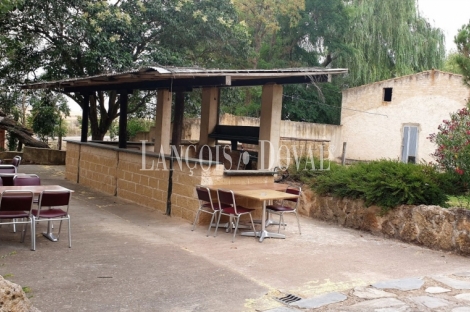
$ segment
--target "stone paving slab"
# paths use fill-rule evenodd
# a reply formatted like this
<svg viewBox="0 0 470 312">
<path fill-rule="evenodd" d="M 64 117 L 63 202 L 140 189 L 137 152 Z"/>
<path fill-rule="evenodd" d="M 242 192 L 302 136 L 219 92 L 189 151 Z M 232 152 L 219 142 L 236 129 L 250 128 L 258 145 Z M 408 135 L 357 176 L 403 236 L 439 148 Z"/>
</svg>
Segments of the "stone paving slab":
<svg viewBox="0 0 470 312">
<path fill-rule="evenodd" d="M 423 305 L 431 309 L 434 309 L 449 306 L 450 302 L 444 299 L 431 297 L 429 296 L 420 296 L 418 297 L 414 297 L 410 298 L 411 300 L 415 302 Z"/>
<path fill-rule="evenodd" d="M 420 278 L 406 278 L 404 279 L 392 280 L 380 282 L 371 285 L 373 286 L 373 287 L 381 289 L 393 289 L 406 291 L 409 290 L 415 290 L 421 288 L 421 287 L 424 283 L 424 281 Z"/>
<path fill-rule="evenodd" d="M 447 276 L 432 276 L 433 279 L 446 285 L 449 287 L 460 290 L 469 290 L 470 288 L 470 281 L 465 281 L 452 278 L 451 278 Z"/>
<path fill-rule="evenodd" d="M 391 297 L 396 297 L 396 294 L 395 294 L 381 290 L 369 287 L 356 287 L 354 290 L 353 295 L 359 298 L 364 299 L 375 299 Z"/>
<path fill-rule="evenodd" d="M 450 292 L 451 290 L 446 288 L 440 287 L 429 287 L 427 288 L 426 288 L 425 292 L 432 294 L 436 294 Z"/>
<path fill-rule="evenodd" d="M 340 302 L 345 300 L 348 298 L 345 295 L 337 292 L 331 292 L 333 293 L 328 293 L 323 295 L 317 296 L 309 299 L 305 299 L 289 304 L 292 306 L 300 308 L 308 309 L 312 309 L 321 307 L 327 305 Z"/>
</svg>

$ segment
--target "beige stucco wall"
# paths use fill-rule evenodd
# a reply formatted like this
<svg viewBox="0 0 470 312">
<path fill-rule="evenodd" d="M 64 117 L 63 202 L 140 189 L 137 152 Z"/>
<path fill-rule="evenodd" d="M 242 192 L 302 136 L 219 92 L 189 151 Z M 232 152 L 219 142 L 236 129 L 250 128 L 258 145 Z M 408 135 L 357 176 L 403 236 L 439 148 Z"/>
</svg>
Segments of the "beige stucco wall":
<svg viewBox="0 0 470 312">
<path fill-rule="evenodd" d="M 320 145 L 324 152 L 324 156 L 332 158 L 336 149 L 341 149 L 342 144 L 341 135 L 341 127 L 336 125 L 320 124 L 301 122 L 297 122 L 282 120 L 280 129 L 281 145 L 286 145 L 290 150 L 293 146 L 297 146 L 305 151 L 312 148 L 315 158 L 320 154 Z M 252 126 L 259 126 L 260 122 L 259 118 L 236 116 L 228 114 L 222 114 L 219 123 L 223 125 Z M 200 128 L 200 118 L 189 118 L 184 120 L 184 126 L 182 139 L 188 141 L 196 142 L 199 140 Z M 281 149 L 281 154 L 284 155 L 285 151 Z M 285 158 L 281 163 L 285 164 Z M 151 129 L 150 133 L 153 133 Z"/>
<path fill-rule="evenodd" d="M 470 97 L 470 90 L 462 84 L 462 76 L 438 71 L 427 71 L 421 73 L 384 81 L 343 91 L 342 112 L 342 141 L 347 142 L 347 149 L 346 158 L 360 160 L 370 160 L 383 158 L 400 159 L 402 150 L 403 126 L 408 125 L 418 126 L 418 153 L 417 160 L 432 161 L 430 154 L 434 151 L 435 147 L 427 138 L 429 134 L 437 132 L 437 128 L 443 119 L 449 119 L 449 114 L 465 106 Z M 392 102 L 383 102 L 383 88 L 392 88 Z M 334 152 L 335 157 L 341 157 L 342 148 L 337 148 Z"/>
</svg>

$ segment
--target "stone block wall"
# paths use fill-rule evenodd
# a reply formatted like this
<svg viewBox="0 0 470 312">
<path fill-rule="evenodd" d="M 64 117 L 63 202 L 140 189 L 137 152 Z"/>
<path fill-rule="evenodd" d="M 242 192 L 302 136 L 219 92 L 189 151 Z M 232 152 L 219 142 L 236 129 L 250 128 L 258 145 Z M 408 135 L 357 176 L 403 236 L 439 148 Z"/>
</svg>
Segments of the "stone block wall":
<svg viewBox="0 0 470 312">
<path fill-rule="evenodd" d="M 145 154 L 144 159 L 140 152 L 121 150 L 111 147 L 90 143 L 77 143 L 69 142 L 67 153 L 66 172 L 66 178 L 107 194 L 116 196 L 162 212 L 166 212 L 169 177 L 169 159 L 162 160 L 155 154 Z M 176 217 L 180 217 L 193 223 L 199 205 L 195 189 L 195 185 L 224 185 L 254 183 L 264 183 L 273 182 L 273 176 L 225 176 L 223 164 L 200 163 L 196 158 L 188 161 L 174 162 L 174 169 L 172 177 L 171 214 Z M 256 207 L 261 208 L 261 202 L 238 198 L 239 204 L 249 207 Z M 202 214 L 199 223 L 207 225 L 211 217 L 207 214 Z M 257 209 L 256 217 L 261 217 L 261 209 Z M 215 192 L 212 198 L 216 198 Z"/>
<path fill-rule="evenodd" d="M 66 151 L 44 148 L 37 148 L 25 146 L 23 149 L 22 162 L 27 163 L 39 164 L 48 165 L 64 165 L 66 158 Z"/>
<path fill-rule="evenodd" d="M 107 194 L 114 195 L 116 194 L 116 179 L 118 159 L 119 154 L 115 151 L 111 149 L 104 149 L 97 146 L 89 145 L 80 145 L 80 151 L 78 181 L 79 183 L 87 186 Z M 69 149 L 72 144 L 73 143 L 69 142 Z"/>
<path fill-rule="evenodd" d="M 461 254 L 470 255 L 470 211 L 465 209 L 457 208 L 448 209 L 437 206 L 429 206 L 421 205 L 417 206 L 403 205 L 390 210 L 383 214 L 381 208 L 376 206 L 366 207 L 362 201 L 319 196 L 304 186 L 299 212 L 303 215 L 330 222 L 336 223 L 342 226 L 370 232 L 375 235 L 379 235 L 425 246 L 429 248 L 456 252 Z"/>
</svg>

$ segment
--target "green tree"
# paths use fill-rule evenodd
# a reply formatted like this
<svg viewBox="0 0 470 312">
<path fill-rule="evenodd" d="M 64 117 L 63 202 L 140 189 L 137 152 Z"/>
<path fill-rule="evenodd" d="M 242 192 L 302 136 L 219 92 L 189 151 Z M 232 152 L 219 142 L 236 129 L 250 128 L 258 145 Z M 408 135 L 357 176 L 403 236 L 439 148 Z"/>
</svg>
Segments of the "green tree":
<svg viewBox="0 0 470 312">
<path fill-rule="evenodd" d="M 459 68 L 461 73 L 464 77 L 464 83 L 468 86 L 470 86 L 470 21 L 467 25 L 463 25 L 454 39 L 454 41 L 456 44 L 458 53 L 455 60 Z"/>
<path fill-rule="evenodd" d="M 347 2 L 352 14 L 349 29 L 344 35 L 344 39 L 353 51 L 353 55 L 341 55 L 335 63 L 335 67 L 342 67 L 349 68 L 349 76 L 345 82 L 349 87 L 356 86 L 435 68 L 441 68 L 445 55 L 444 36 L 442 30 L 435 28 L 424 18 L 420 16 L 417 10 L 416 0 L 355 0 Z"/>
<path fill-rule="evenodd" d="M 28 122 L 35 133 L 41 141 L 48 143 L 49 138 L 55 139 L 55 137 L 59 136 L 59 141 L 61 141 L 62 136 L 65 135 L 65 128 L 63 124 L 63 116 L 69 116 L 70 112 L 66 100 L 63 95 L 54 93 L 49 91 L 41 91 L 31 99 L 32 109 L 31 114 L 28 118 Z"/>
<path fill-rule="evenodd" d="M 245 27 L 237 21 L 237 15 L 229 0 L 207 0 L 195 1 L 173 0 L 153 0 L 149 1 L 131 0 L 116 1 L 112 3 L 105 1 L 59 0 L 30 0 L 0 16 L 0 45 L 4 48 L 2 56 L 3 61 L 0 70 L 0 79 L 5 79 L 13 73 L 19 73 L 14 80 L 21 83 L 27 82 L 26 77 L 33 77 L 33 80 L 55 80 L 120 71 L 156 64 L 182 66 L 197 65 L 209 67 L 231 67 L 247 52 L 248 44 Z M 90 126 L 93 139 L 101 140 L 115 118 L 119 117 L 119 96 L 114 92 L 97 92 L 90 102 Z M 129 102 L 129 114 L 136 113 L 154 98 L 154 92 L 135 92 Z M 82 95 L 69 94 L 78 104 L 82 106 Z"/>
<path fill-rule="evenodd" d="M 462 71 L 458 63 L 458 61 L 459 57 L 460 57 L 458 52 L 452 52 L 448 54 L 444 62 L 443 68 L 442 69 L 447 72 L 458 74 L 462 74 Z"/>
</svg>

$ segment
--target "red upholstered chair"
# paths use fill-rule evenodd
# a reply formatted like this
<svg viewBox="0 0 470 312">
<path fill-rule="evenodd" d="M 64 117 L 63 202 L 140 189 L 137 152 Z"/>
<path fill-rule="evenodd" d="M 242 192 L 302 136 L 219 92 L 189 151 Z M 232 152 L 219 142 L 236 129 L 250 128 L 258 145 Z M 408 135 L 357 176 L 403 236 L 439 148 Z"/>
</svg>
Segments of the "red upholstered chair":
<svg viewBox="0 0 470 312">
<path fill-rule="evenodd" d="M 22 159 L 21 156 L 15 156 L 12 160 L 12 165 L 16 167 L 17 168 L 18 168 L 20 164 Z"/>
<path fill-rule="evenodd" d="M 217 219 L 217 215 L 220 210 L 219 203 L 213 201 L 210 192 L 209 188 L 200 185 L 196 186 L 196 192 L 198 197 L 199 203 L 199 207 L 195 219 L 193 223 L 192 231 L 194 231 L 196 225 L 199 218 L 201 212 L 210 214 L 212 215 L 208 230 L 206 236 L 209 236 L 211 228 L 213 224 Z"/>
<path fill-rule="evenodd" d="M 35 250 L 35 226 L 34 217 L 32 214 L 33 192 L 29 191 L 9 191 L 7 190 L 2 192 L 0 200 L 0 225 L 5 224 L 23 224 L 23 229 L 21 237 L 21 242 L 24 242 L 24 239 L 26 231 L 26 224 L 30 224 L 31 234 L 31 250 Z"/>
<path fill-rule="evenodd" d="M 41 185 L 41 181 L 38 175 L 34 174 L 22 174 L 20 175 L 15 175 L 13 178 L 13 186 L 36 186 Z M 34 203 L 38 204 L 40 198 L 36 195 L 33 201 Z"/>
<path fill-rule="evenodd" d="M 0 173 L 16 173 L 18 168 L 11 164 L 1 164 L 0 167 Z"/>
<path fill-rule="evenodd" d="M 290 199 L 286 199 L 282 200 L 279 204 L 267 205 L 266 208 L 268 213 L 273 214 L 279 215 L 279 224 L 278 233 L 280 232 L 280 228 L 281 224 L 284 224 L 284 229 L 285 227 L 284 219 L 283 215 L 287 213 L 295 213 L 297 219 L 299 234 L 301 234 L 301 230 L 298 213 L 298 204 L 300 200 L 301 187 L 290 186 L 286 189 L 286 193 L 294 194 L 299 196 L 298 198 Z"/>
<path fill-rule="evenodd" d="M 216 236 L 221 216 L 226 215 L 230 217 L 230 218 L 235 217 L 236 221 L 234 232 L 232 239 L 232 242 L 234 242 L 235 236 L 238 229 L 240 217 L 244 215 L 249 215 L 250 217 L 252 227 L 254 232 L 256 233 L 256 230 L 254 226 L 253 219 L 251 213 L 255 209 L 246 208 L 236 204 L 234 192 L 230 190 L 218 189 L 217 192 L 218 197 L 218 201 L 221 206 L 217 223 L 214 236 Z"/>
<path fill-rule="evenodd" d="M 59 240 L 60 233 L 61 231 L 62 221 L 67 221 L 68 225 L 68 232 L 69 248 L 71 248 L 71 233 L 69 209 L 69 204 L 71 196 L 71 191 L 44 191 L 40 193 L 38 209 L 33 209 L 32 213 L 36 219 L 36 222 L 41 222 L 48 221 L 48 228 L 47 233 L 44 233 L 47 237 L 54 241 Z M 55 238 L 51 231 L 52 231 L 52 221 L 60 221 L 59 229 L 58 231 L 57 238 Z"/>
<path fill-rule="evenodd" d="M 34 186 L 41 185 L 41 181 L 38 175 L 34 174 L 22 174 L 18 175 L 13 176 L 13 185 L 16 186 Z"/>
</svg>

